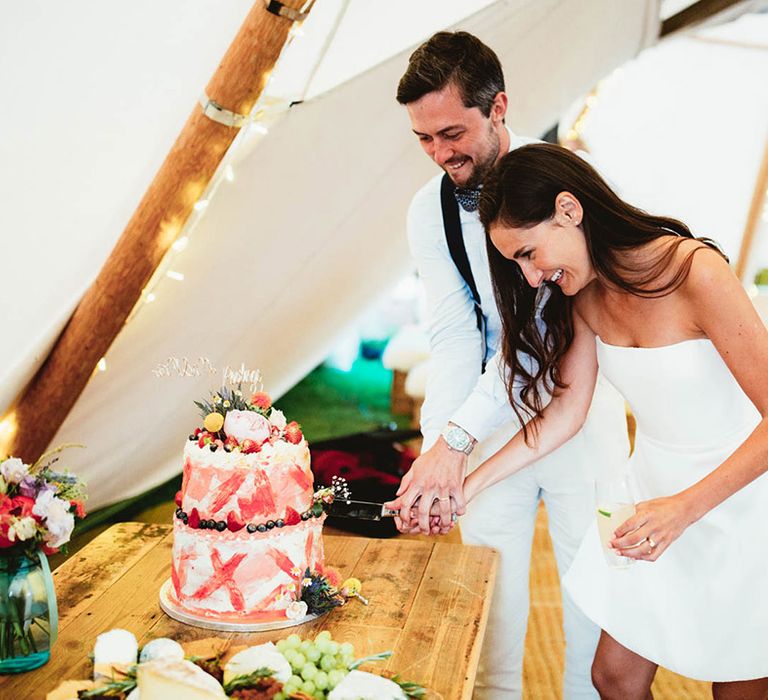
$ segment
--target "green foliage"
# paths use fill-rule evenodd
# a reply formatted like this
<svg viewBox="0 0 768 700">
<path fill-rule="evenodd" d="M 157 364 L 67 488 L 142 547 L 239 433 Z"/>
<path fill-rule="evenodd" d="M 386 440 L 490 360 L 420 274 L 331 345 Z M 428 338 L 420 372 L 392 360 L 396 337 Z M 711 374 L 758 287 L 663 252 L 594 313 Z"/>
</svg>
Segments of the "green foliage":
<svg viewBox="0 0 768 700">
<path fill-rule="evenodd" d="M 399 675 L 395 675 L 391 680 L 399 685 L 408 698 L 422 698 L 426 693 L 426 689 L 422 686 L 413 682 L 405 681 L 400 679 Z"/>
<path fill-rule="evenodd" d="M 213 393 L 209 400 L 195 401 L 195 405 L 200 409 L 202 417 L 205 418 L 209 413 L 216 412 L 225 417 L 229 410 L 254 411 L 261 413 L 263 415 L 268 416 L 272 409 L 262 410 L 250 404 L 249 400 L 244 397 L 241 384 L 234 388 L 225 386 L 221 388 L 218 392 Z"/>
<path fill-rule="evenodd" d="M 247 675 L 235 677 L 223 686 L 226 694 L 229 695 L 234 691 L 243 688 L 249 688 L 256 685 L 260 680 L 271 677 L 275 672 L 270 668 L 262 667 Z"/>
<path fill-rule="evenodd" d="M 58 485 L 56 496 L 65 500 L 80 500 L 82 501 L 86 499 L 85 484 L 75 475 L 71 474 L 67 471 L 57 472 L 51 470 L 50 466 L 46 466 L 37 476 L 50 483 Z"/>
<path fill-rule="evenodd" d="M 365 664 L 370 662 L 381 661 L 385 660 L 389 658 L 394 654 L 392 650 L 370 655 L 356 660 L 349 666 L 350 670 L 354 670 Z"/>
<path fill-rule="evenodd" d="M 344 599 L 336 589 L 332 587 L 326 578 L 316 573 L 311 572 L 307 567 L 304 578 L 310 579 L 310 583 L 306 586 L 302 585 L 301 596 L 301 600 L 307 603 L 308 613 L 313 614 L 321 614 L 341 605 L 344 603 Z"/>
<path fill-rule="evenodd" d="M 136 675 L 135 667 L 132 667 L 127 678 L 123 680 L 114 680 L 104 685 L 95 688 L 91 690 L 82 690 L 78 691 L 78 700 L 84 700 L 90 698 L 113 697 L 122 697 L 132 691 L 137 685 Z"/>
<path fill-rule="evenodd" d="M 78 447 L 82 448 L 86 446 L 78 443 L 66 443 L 46 452 L 37 459 L 30 467 L 29 473 L 33 475 L 36 471 L 49 468 L 54 462 L 58 460 L 58 456 L 49 462 L 45 462 L 48 458 L 65 450 L 71 447 Z"/>
</svg>

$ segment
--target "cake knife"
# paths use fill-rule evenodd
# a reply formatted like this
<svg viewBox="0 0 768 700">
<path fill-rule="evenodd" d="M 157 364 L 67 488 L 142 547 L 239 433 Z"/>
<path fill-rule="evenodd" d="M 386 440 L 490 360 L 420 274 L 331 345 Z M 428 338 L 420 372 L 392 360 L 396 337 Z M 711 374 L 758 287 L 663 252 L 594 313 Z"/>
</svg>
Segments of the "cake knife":
<svg viewBox="0 0 768 700">
<path fill-rule="evenodd" d="M 387 508 L 381 503 L 364 501 L 335 499 L 331 505 L 328 512 L 329 516 L 349 518 L 365 520 L 379 521 L 386 517 L 393 517 L 398 515 L 399 511 Z M 439 511 L 436 510 L 434 504 L 431 515 L 439 515 Z M 451 520 L 456 521 L 457 517 L 453 512 Z M 415 505 L 412 510 L 416 510 Z"/>
</svg>

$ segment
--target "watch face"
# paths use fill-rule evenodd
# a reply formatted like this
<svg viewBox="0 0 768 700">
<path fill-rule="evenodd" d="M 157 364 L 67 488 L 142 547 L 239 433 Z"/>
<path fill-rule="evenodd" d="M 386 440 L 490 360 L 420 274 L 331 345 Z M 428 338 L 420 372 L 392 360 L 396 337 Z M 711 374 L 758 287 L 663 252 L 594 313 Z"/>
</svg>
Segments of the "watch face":
<svg viewBox="0 0 768 700">
<path fill-rule="evenodd" d="M 465 431 L 457 427 L 452 427 L 446 434 L 446 440 L 450 446 L 457 450 L 464 451 L 470 443 L 469 437 Z"/>
</svg>

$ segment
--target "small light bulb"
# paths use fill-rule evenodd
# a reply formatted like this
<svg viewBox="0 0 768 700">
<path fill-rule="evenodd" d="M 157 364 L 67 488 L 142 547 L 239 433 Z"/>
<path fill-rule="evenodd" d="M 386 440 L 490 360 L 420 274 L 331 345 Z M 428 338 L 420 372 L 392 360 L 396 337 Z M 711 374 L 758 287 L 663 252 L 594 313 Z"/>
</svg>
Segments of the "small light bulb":
<svg viewBox="0 0 768 700">
<path fill-rule="evenodd" d="M 194 205 L 194 209 L 197 211 L 203 211 L 208 205 L 208 200 L 204 199 L 202 199 L 197 201 Z"/>
<path fill-rule="evenodd" d="M 165 273 L 167 277 L 176 281 L 184 281 L 184 274 L 176 271 L 170 270 Z"/>
<path fill-rule="evenodd" d="M 107 366 L 105 358 L 102 357 L 98 362 L 97 365 L 98 369 L 103 372 L 106 371 Z"/>
<path fill-rule="evenodd" d="M 173 250 L 179 252 L 185 250 L 188 244 L 188 237 L 184 236 L 176 240 L 172 245 Z"/>
<path fill-rule="evenodd" d="M 150 293 L 146 295 L 146 303 L 151 303 L 155 301 L 156 297 L 155 293 Z"/>
<path fill-rule="evenodd" d="M 225 169 L 225 179 L 230 182 L 233 182 L 235 178 L 234 171 L 231 165 L 227 165 Z"/>
<path fill-rule="evenodd" d="M 265 135 L 268 133 L 268 128 L 262 124 L 258 123 L 253 123 L 252 128 L 258 133 Z"/>
</svg>

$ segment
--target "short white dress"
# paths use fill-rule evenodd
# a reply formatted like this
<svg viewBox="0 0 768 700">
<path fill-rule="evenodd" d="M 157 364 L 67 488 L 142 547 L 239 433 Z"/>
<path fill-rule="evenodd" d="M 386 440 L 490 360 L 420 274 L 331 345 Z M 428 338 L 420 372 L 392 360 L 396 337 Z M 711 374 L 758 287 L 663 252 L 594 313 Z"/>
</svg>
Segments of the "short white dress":
<svg viewBox="0 0 768 700">
<path fill-rule="evenodd" d="M 655 562 L 639 561 L 624 569 L 608 567 L 603 555 L 595 522 L 589 530 L 563 583 L 584 613 L 623 646 L 664 667 L 690 678 L 711 681 L 731 681 L 768 677 L 768 473 L 730 497 L 684 531 Z M 656 348 L 631 348 L 608 345 L 597 339 L 597 353 L 601 371 L 628 400 L 637 422 L 635 450 L 630 460 L 630 477 L 638 501 L 673 495 L 697 482 L 719 466 L 751 433 L 761 418 L 709 339 L 696 339 Z"/>
</svg>

